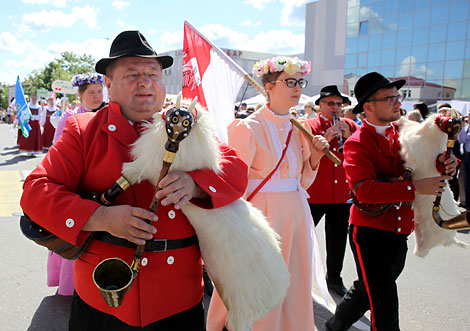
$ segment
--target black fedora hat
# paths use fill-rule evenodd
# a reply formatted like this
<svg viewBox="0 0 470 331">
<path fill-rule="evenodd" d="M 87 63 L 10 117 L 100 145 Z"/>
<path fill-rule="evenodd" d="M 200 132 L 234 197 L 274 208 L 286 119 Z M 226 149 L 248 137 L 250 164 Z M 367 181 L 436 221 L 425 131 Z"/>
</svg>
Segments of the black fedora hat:
<svg viewBox="0 0 470 331">
<path fill-rule="evenodd" d="M 316 105 L 319 105 L 320 100 L 323 98 L 331 96 L 337 96 L 342 98 L 344 103 L 350 100 L 346 97 L 341 94 L 338 89 L 336 85 L 329 85 L 331 86 L 326 86 L 322 88 L 320 92 L 320 96 L 315 102 Z"/>
<path fill-rule="evenodd" d="M 354 88 L 354 92 L 357 99 L 358 103 L 354 108 L 352 112 L 356 114 L 362 112 L 364 104 L 370 96 L 380 89 L 394 86 L 398 90 L 406 84 L 406 80 L 401 80 L 393 81 L 376 72 L 370 72 L 359 79 L 356 84 Z"/>
<path fill-rule="evenodd" d="M 98 61 L 95 66 L 96 73 L 106 74 L 106 68 L 115 59 L 123 57 L 137 57 L 156 58 L 161 63 L 162 69 L 170 67 L 173 63 L 173 58 L 170 56 L 158 56 L 154 49 L 149 44 L 143 35 L 138 31 L 123 31 L 113 40 L 108 58 L 104 58 Z"/>
</svg>

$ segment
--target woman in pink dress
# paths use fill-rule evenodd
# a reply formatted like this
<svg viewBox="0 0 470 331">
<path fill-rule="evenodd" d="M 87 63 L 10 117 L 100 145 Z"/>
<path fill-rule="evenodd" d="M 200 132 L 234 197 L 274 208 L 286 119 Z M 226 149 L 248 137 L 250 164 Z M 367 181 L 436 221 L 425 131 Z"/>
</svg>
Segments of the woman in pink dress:
<svg viewBox="0 0 470 331">
<path fill-rule="evenodd" d="M 280 331 L 314 330 L 313 305 L 311 292 L 314 273 L 321 288 L 327 290 L 314 228 L 306 198 L 306 189 L 313 183 L 320 160 L 323 155 L 322 150 L 328 147 L 327 141 L 321 136 L 315 136 L 313 143 L 304 137 L 290 122 L 289 109 L 298 104 L 301 94 L 308 82 L 302 77 L 310 72 L 310 63 L 292 57 L 276 57 L 256 63 L 252 72 L 261 77 L 262 83 L 268 95 L 268 104 L 245 119 L 235 121 L 228 127 L 229 146 L 235 148 L 241 159 L 248 165 L 249 171 L 248 176 L 249 180 L 246 196 L 248 197 L 275 168 L 282 156 L 285 148 L 285 154 L 273 175 L 251 200 L 252 204 L 263 212 L 274 229 L 280 235 L 282 253 L 291 276 L 289 289 L 285 300 L 263 319 L 254 323 L 253 330 Z M 221 331 L 226 323 L 227 312 L 217 292 L 215 292 L 210 303 L 207 326 L 208 331 Z M 290 142 L 287 138 L 292 130 Z M 231 325 L 226 325 L 229 331 Z"/>
<path fill-rule="evenodd" d="M 89 111 L 95 111 L 103 107 L 103 90 L 104 76 L 97 73 L 86 73 L 77 75 L 72 78 L 72 85 L 78 87 L 78 92 L 81 102 L 81 106 L 75 109 L 69 109 L 65 110 L 60 119 L 55 132 L 54 142 L 59 138 L 62 133 L 66 119 L 71 116 Z M 49 287 L 58 286 L 58 295 L 73 295 L 74 288 L 73 281 L 73 260 L 64 259 L 51 251 L 48 252 L 47 275 L 47 284 Z"/>
</svg>

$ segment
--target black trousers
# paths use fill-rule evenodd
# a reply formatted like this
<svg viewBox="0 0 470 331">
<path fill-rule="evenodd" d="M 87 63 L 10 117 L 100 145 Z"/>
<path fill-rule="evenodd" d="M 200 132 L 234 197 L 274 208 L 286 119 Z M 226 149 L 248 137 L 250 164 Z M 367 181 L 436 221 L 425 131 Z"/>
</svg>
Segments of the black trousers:
<svg viewBox="0 0 470 331">
<path fill-rule="evenodd" d="M 113 316 L 100 311 L 90 306 L 80 298 L 74 291 L 71 308 L 71 314 L 69 322 L 69 331 L 76 331 L 133 331 L 137 330 L 154 331 L 184 331 L 188 330 L 201 331 L 205 331 L 204 322 L 204 315 L 202 302 L 187 310 L 150 324 L 143 327 L 130 326 Z"/>
<path fill-rule="evenodd" d="M 404 269 L 407 251 L 407 241 L 408 235 L 402 235 L 389 231 L 385 231 L 367 227 L 358 227 L 350 225 L 349 233 L 350 243 L 356 263 L 356 267 L 359 279 L 355 281 L 347 293 L 338 304 L 334 316 L 326 323 L 330 330 L 347 330 L 355 322 L 362 317 L 367 310 L 371 309 L 371 330 L 387 331 L 391 330 L 395 331 L 399 330 L 399 307 L 396 280 Z"/>
<path fill-rule="evenodd" d="M 466 210 L 470 212 L 470 153 L 465 153 L 463 157 L 463 162 L 464 180 L 465 198 Z M 461 170 L 462 172 L 462 167 Z M 466 198 L 469 197 L 468 199 Z"/>
<path fill-rule="evenodd" d="M 341 274 L 346 247 L 348 230 L 348 223 L 351 204 L 342 203 L 340 204 L 309 204 L 312 216 L 315 226 L 320 222 L 321 218 L 325 215 L 325 229 L 326 251 L 327 279 L 329 283 L 342 283 Z"/>
</svg>

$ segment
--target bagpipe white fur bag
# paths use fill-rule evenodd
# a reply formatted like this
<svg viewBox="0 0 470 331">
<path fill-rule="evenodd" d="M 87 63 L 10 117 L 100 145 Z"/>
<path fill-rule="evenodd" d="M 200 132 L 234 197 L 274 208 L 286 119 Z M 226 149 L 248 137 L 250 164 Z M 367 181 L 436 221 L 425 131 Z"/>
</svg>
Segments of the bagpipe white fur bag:
<svg viewBox="0 0 470 331">
<path fill-rule="evenodd" d="M 442 131 L 435 122 L 438 115 L 431 115 L 424 122 L 419 123 L 402 118 L 399 122 L 400 132 L 401 155 L 405 161 L 405 167 L 409 167 L 413 169 L 412 180 L 418 180 L 424 178 L 438 176 L 440 175 L 436 168 L 436 160 L 438 156 L 446 150 L 447 138 L 447 134 Z M 416 245 L 414 250 L 414 254 L 420 257 L 426 257 L 432 248 L 440 245 L 447 246 L 452 244 L 456 244 L 463 247 L 468 245 L 456 239 L 456 231 L 440 228 L 433 218 L 433 203 L 436 196 L 416 194 L 413 204 L 414 213 Z M 454 200 L 452 192 L 447 184 L 441 198 L 441 203 L 439 212 L 442 219 L 447 220 L 461 214 Z"/>
<path fill-rule="evenodd" d="M 183 206 L 182 211 L 195 229 L 198 238 L 202 256 L 208 272 L 216 287 L 228 311 L 228 318 L 233 330 L 250 330 L 253 322 L 262 318 L 284 300 L 289 284 L 290 276 L 281 253 L 278 236 L 261 212 L 243 199 L 217 209 L 204 209 L 190 203 Z M 197 105 L 197 119 L 188 137 L 181 142 L 170 170 L 192 171 L 198 169 L 210 169 L 216 172 L 221 171 L 218 165 L 219 155 L 218 143 L 214 136 L 209 116 L 201 106 Z M 161 169 L 165 143 L 168 139 L 162 114 L 154 114 L 153 123 L 146 124 L 146 129 L 135 143 L 132 149 L 134 161 L 123 165 L 123 174 L 127 174 L 138 181 L 147 179 L 155 185 Z"/>
</svg>

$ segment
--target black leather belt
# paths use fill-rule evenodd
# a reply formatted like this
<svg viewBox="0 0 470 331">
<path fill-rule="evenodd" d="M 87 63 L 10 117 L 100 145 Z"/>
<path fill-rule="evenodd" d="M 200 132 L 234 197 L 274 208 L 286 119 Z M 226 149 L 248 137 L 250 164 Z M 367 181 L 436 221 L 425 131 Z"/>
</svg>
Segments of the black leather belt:
<svg viewBox="0 0 470 331">
<path fill-rule="evenodd" d="M 178 249 L 188 247 L 198 243 L 197 235 L 194 235 L 186 238 L 169 240 L 165 239 L 156 239 L 146 240 L 145 251 L 154 252 L 164 252 L 168 250 Z M 121 246 L 135 249 L 137 245 L 125 239 L 116 237 L 106 232 L 95 232 L 94 239 Z"/>
</svg>

